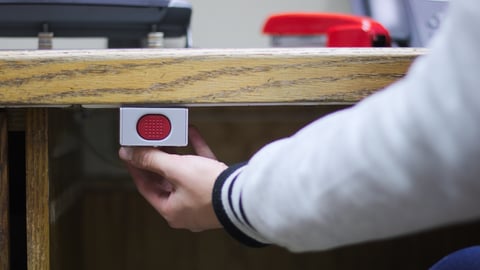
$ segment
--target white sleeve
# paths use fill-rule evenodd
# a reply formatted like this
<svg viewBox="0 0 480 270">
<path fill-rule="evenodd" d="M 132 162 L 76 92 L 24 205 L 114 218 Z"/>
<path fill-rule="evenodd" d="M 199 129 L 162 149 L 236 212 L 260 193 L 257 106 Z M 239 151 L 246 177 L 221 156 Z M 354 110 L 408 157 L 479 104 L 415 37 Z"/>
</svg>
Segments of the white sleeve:
<svg viewBox="0 0 480 270">
<path fill-rule="evenodd" d="M 261 150 L 237 173 L 225 175 L 224 180 L 216 189 L 226 218 L 245 235 L 260 242 L 271 242 L 295 251 L 320 250 L 365 241 L 390 237 L 480 217 L 480 26 L 480 6 L 477 0 L 456 0 L 450 4 L 449 16 L 432 44 L 429 54 L 416 61 L 406 77 L 397 83 L 359 103 L 355 107 L 329 115 L 307 126 L 291 137 L 269 144 Z"/>
</svg>

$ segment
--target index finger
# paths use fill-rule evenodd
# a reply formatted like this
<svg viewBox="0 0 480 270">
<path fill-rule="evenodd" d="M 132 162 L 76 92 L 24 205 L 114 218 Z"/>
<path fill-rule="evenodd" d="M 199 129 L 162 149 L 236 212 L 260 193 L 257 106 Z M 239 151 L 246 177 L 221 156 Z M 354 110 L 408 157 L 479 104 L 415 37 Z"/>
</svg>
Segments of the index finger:
<svg viewBox="0 0 480 270">
<path fill-rule="evenodd" d="M 132 166 L 141 169 L 153 172 L 165 177 L 176 186 L 175 180 L 176 181 L 173 177 L 169 177 L 171 170 L 178 170 L 179 160 L 179 156 L 175 154 L 169 154 L 161 150 L 156 148 L 146 147 L 122 147 L 119 151 L 119 157 Z"/>
</svg>

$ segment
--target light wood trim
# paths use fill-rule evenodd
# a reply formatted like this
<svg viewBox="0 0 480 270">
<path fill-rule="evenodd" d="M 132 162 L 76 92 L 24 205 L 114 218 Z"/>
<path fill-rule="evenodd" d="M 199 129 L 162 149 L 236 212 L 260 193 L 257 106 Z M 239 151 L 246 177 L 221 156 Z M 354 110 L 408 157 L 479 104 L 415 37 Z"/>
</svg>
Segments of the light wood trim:
<svg viewBox="0 0 480 270">
<path fill-rule="evenodd" d="M 49 207 L 49 177 L 48 154 L 48 109 L 43 109 L 37 108 L 35 109 L 29 108 L 26 113 L 26 198 L 27 246 L 27 262 L 28 270 L 41 270 L 50 269 L 50 240 Z"/>
<path fill-rule="evenodd" d="M 167 104 L 187 104 L 264 103 L 354 103 L 403 76 L 414 58 L 426 52 L 421 49 L 377 48 L 355 49 L 323 49 L 229 49 L 219 50 L 182 49 L 92 50 L 52 51 L 8 51 L 0 52 L 0 103 L 4 105 L 51 105 L 96 104 L 111 105 L 144 103 Z"/>
<path fill-rule="evenodd" d="M 9 270 L 10 268 L 10 233 L 9 210 L 9 185 L 8 162 L 8 141 L 7 120 L 7 116 L 5 112 L 0 112 L 0 269 Z"/>
</svg>

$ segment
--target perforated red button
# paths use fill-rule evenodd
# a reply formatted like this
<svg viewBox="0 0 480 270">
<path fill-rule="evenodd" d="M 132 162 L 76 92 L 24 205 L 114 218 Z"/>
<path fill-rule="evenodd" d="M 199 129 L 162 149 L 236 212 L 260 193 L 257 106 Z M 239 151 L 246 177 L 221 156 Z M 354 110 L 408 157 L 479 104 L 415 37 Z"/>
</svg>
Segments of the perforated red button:
<svg viewBox="0 0 480 270">
<path fill-rule="evenodd" d="M 166 138 L 170 134 L 171 130 L 171 124 L 169 119 L 165 116 L 161 114 L 148 114 L 143 116 L 138 120 L 137 125 L 137 132 L 143 139 L 148 140 L 162 140 Z"/>
</svg>

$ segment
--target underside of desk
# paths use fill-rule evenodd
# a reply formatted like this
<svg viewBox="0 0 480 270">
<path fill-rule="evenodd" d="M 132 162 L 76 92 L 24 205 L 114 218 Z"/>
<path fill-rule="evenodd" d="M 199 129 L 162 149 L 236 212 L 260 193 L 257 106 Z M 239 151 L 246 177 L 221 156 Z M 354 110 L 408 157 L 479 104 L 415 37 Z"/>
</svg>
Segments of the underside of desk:
<svg viewBox="0 0 480 270">
<path fill-rule="evenodd" d="M 322 252 L 303 254 L 291 254 L 276 246 L 254 251 L 241 246 L 221 231 L 196 234 L 170 229 L 162 219 L 138 194 L 118 157 L 118 107 L 122 105 L 153 106 L 189 106 L 190 123 L 198 127 L 220 160 L 230 164 L 246 160 L 266 143 L 289 136 L 308 123 L 333 112 L 347 108 L 402 77 L 414 59 L 427 52 L 416 49 L 391 49 L 253 49 L 231 50 L 106 50 L 84 51 L 0 51 L 0 101 L 5 110 L 0 115 L 0 211 L 0 267 L 8 270 L 9 257 L 23 256 L 29 269 L 274 269 L 402 269 L 425 269 L 445 254 L 480 241 L 478 222 L 450 227 L 400 238 Z M 4 158 L 9 136 L 20 140 L 26 156 L 15 159 L 15 168 L 26 167 L 23 189 L 14 189 L 14 194 L 7 194 L 13 178 L 7 178 L 5 168 L 14 155 Z M 25 200 L 24 220 L 19 222 L 5 217 L 12 208 L 7 197 L 21 198 Z M 12 227 L 24 233 L 25 245 L 8 245 Z M 190 153 L 192 149 L 182 148 L 179 153 Z"/>
<path fill-rule="evenodd" d="M 400 238 L 365 244 L 328 251 L 305 254 L 291 254 L 280 248 L 273 247 L 257 250 L 252 250 L 241 246 L 221 231 L 216 231 L 197 234 L 169 228 L 165 221 L 140 197 L 124 167 L 117 157 L 118 143 L 118 109 L 87 109 L 79 107 L 72 108 L 25 109 L 27 164 L 27 241 L 28 269 L 213 269 L 247 268 L 252 269 L 280 269 L 317 268 L 321 266 L 330 269 L 424 269 L 450 251 L 480 241 L 479 222 L 453 226 Z M 321 106 L 197 107 L 190 109 L 191 124 L 197 126 L 219 159 L 230 164 L 246 160 L 266 143 L 292 134 L 307 123 L 348 106 L 319 105 Z M 179 153 L 191 153 L 191 148 L 181 148 Z"/>
</svg>

